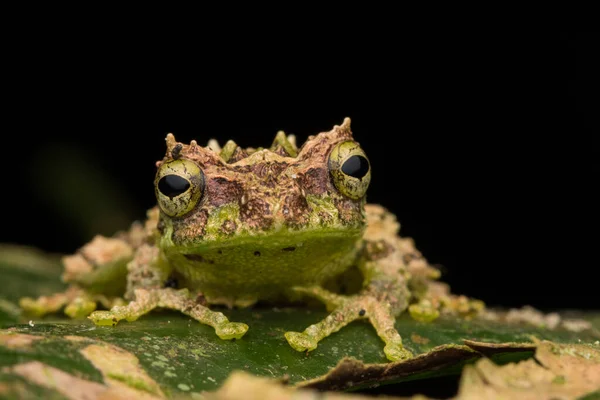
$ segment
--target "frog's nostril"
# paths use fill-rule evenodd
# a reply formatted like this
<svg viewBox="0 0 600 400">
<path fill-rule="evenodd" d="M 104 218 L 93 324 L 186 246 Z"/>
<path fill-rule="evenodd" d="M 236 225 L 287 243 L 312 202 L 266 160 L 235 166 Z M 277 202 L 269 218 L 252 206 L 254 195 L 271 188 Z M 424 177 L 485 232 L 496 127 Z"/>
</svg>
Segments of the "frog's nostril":
<svg viewBox="0 0 600 400">
<path fill-rule="evenodd" d="M 170 277 L 165 281 L 164 286 L 166 288 L 178 288 L 178 280 L 174 277 Z"/>
<path fill-rule="evenodd" d="M 295 247 L 291 246 L 290 247 L 286 247 L 282 249 L 282 251 L 289 252 L 295 251 L 296 249 Z"/>
</svg>

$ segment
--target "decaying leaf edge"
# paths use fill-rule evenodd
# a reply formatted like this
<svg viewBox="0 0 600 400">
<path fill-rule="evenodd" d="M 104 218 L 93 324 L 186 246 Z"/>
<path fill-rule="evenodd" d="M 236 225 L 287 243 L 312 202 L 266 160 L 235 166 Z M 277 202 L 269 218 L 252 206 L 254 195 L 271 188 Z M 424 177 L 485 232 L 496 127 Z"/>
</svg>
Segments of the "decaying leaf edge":
<svg viewBox="0 0 600 400">
<path fill-rule="evenodd" d="M 500 354 L 524 352 L 533 352 L 537 344 L 530 342 L 490 343 L 464 339 L 462 345 L 451 344 L 438 346 L 426 353 L 421 354 L 410 360 L 402 362 L 371 364 L 367 364 L 357 359 L 350 357 L 345 357 L 325 375 L 297 383 L 294 387 L 301 388 L 311 388 L 323 391 L 327 390 L 336 391 L 342 390 L 347 391 L 384 384 L 390 384 L 402 380 L 412 380 L 417 375 L 439 371 L 447 368 L 461 366 L 474 361 L 484 356 L 489 357 Z"/>
</svg>

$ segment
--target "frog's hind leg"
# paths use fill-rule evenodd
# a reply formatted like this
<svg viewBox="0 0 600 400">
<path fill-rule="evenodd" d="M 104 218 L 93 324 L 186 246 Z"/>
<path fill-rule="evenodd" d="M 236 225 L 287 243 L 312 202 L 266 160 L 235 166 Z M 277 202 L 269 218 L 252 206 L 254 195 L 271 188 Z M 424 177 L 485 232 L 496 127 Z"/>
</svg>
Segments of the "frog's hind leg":
<svg viewBox="0 0 600 400">
<path fill-rule="evenodd" d="M 37 317 L 41 317 L 48 314 L 57 313 L 66 306 L 65 313 L 73 318 L 81 314 L 84 310 L 88 310 L 88 314 L 96 309 L 96 304 L 89 299 L 84 290 L 74 286 L 71 286 L 65 291 L 46 296 L 41 296 L 35 299 L 28 297 L 21 298 L 19 304 L 26 314 Z"/>
<path fill-rule="evenodd" d="M 45 296 L 41 296 L 36 299 L 25 297 L 20 299 L 19 303 L 25 314 L 38 317 L 57 312 L 64 308 L 65 314 L 72 318 L 82 318 L 95 310 L 98 301 L 108 308 L 118 302 L 125 289 L 126 279 L 126 266 L 133 254 L 133 245 L 122 237 L 110 238 L 98 235 L 74 254 L 63 256 L 62 261 L 64 269 L 61 279 L 70 285 L 65 291 Z M 134 226 L 128 234 L 131 235 L 141 228 Z"/>
<path fill-rule="evenodd" d="M 107 297 L 103 295 L 97 295 L 91 294 L 85 290 L 76 286 L 71 286 L 65 291 L 46 296 L 41 296 L 35 299 L 28 297 L 21 298 L 19 304 L 26 314 L 35 317 L 41 317 L 45 315 L 57 313 L 64 308 L 64 313 L 71 318 L 76 319 L 87 317 L 91 313 L 97 308 L 97 303 L 101 303 L 104 307 L 108 308 L 122 303 L 123 299 L 116 297 Z"/>
<path fill-rule="evenodd" d="M 124 299 L 120 297 L 108 297 L 104 295 L 94 294 L 83 292 L 81 295 L 74 298 L 67 304 L 64 310 L 65 314 L 74 319 L 78 319 L 87 317 L 97 308 L 97 304 L 100 303 L 105 308 L 109 309 L 115 306 L 124 304 Z"/>
<path fill-rule="evenodd" d="M 412 354 L 403 347 L 401 337 L 394 327 L 395 319 L 391 305 L 386 302 L 382 302 L 370 296 L 343 296 L 335 294 L 319 287 L 295 287 L 293 291 L 316 298 L 324 303 L 328 310 L 334 310 L 327 318 L 306 328 L 303 332 L 286 332 L 285 336 L 289 344 L 297 351 L 311 351 L 316 349 L 318 342 L 352 322 L 359 319 L 368 319 L 378 335 L 385 343 L 384 352 L 389 360 L 403 360 L 411 358 Z"/>
<path fill-rule="evenodd" d="M 121 320 L 134 321 L 156 308 L 164 308 L 176 310 L 192 317 L 201 323 L 208 325 L 214 328 L 218 336 L 222 339 L 238 339 L 242 337 L 248 329 L 247 325 L 242 323 L 230 322 L 224 314 L 212 311 L 198 302 L 192 297 L 187 289 L 176 290 L 171 288 L 149 290 L 143 289 L 134 289 L 135 300 L 124 306 L 118 306 L 114 307 L 109 311 L 97 311 L 91 314 L 89 318 L 97 325 L 110 325 L 114 326 Z"/>
</svg>

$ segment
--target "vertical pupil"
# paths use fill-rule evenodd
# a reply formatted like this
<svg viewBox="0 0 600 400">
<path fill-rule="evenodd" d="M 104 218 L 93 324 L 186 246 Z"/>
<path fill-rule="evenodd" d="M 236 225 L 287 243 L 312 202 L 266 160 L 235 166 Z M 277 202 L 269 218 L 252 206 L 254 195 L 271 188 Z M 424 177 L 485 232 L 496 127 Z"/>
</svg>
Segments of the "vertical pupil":
<svg viewBox="0 0 600 400">
<path fill-rule="evenodd" d="M 369 164 L 368 160 L 364 157 L 359 155 L 353 155 L 344 162 L 341 169 L 344 174 L 360 179 L 368 173 L 369 169 Z"/>
<path fill-rule="evenodd" d="M 171 199 L 176 196 L 180 195 L 189 189 L 190 185 L 189 181 L 177 175 L 166 175 L 161 178 L 158 183 L 158 188 L 160 192 Z"/>
</svg>

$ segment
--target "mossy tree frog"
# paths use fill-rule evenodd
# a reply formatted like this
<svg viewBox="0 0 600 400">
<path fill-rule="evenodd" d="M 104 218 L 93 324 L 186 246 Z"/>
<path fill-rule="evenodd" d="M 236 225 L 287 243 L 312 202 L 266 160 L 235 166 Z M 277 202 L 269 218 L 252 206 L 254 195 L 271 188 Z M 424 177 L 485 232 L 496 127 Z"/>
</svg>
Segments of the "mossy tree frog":
<svg viewBox="0 0 600 400">
<path fill-rule="evenodd" d="M 177 142 L 172 134 L 166 136 L 166 155 L 158 162 L 154 185 L 158 205 L 150 210 L 144 224 L 134 223 L 129 230 L 110 237 L 97 236 L 75 254 L 64 257 L 64 280 L 72 284 L 66 292 L 34 299 L 23 298 L 20 305 L 28 312 L 41 315 L 63 309 L 71 317 L 88 316 L 97 325 L 115 325 L 121 320 L 133 321 L 157 307 L 177 310 L 213 327 L 221 339 L 241 338 L 249 328 L 246 324 L 229 321 L 223 313 L 211 310 L 210 305 L 222 304 L 232 307 L 247 307 L 259 302 L 279 303 L 314 298 L 324 303 L 330 312 L 328 317 L 300 332 L 285 332 L 285 338 L 296 351 L 315 350 L 319 341 L 357 319 L 368 320 L 384 343 L 384 352 L 389 360 L 403 360 L 411 357 L 395 327 L 395 317 L 407 309 L 414 318 L 432 321 L 443 311 L 469 315 L 483 308 L 480 302 L 450 294 L 447 286 L 437 281 L 440 272 L 431 266 L 416 248 L 412 239 L 399 236 L 399 224 L 394 216 L 379 205 L 366 204 L 366 194 L 371 178 L 371 163 L 350 130 L 350 119 L 346 118 L 341 126 L 309 137 L 299 149 L 293 136 L 278 132 L 270 148 L 242 148 L 229 140 L 222 148 L 213 140 L 205 147 Z M 99 302 L 108 310 L 95 311 Z"/>
</svg>

